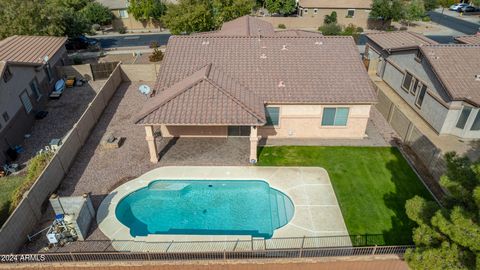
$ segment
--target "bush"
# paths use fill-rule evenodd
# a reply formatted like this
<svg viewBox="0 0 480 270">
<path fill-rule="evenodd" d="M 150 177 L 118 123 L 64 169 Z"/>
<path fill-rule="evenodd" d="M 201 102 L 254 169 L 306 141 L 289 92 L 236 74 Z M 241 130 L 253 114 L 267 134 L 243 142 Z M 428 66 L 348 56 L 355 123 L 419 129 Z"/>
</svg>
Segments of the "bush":
<svg viewBox="0 0 480 270">
<path fill-rule="evenodd" d="M 324 24 L 328 24 L 337 23 L 337 13 L 334 11 L 332 11 L 330 15 L 326 15 L 324 18 Z"/>
<path fill-rule="evenodd" d="M 162 51 L 157 47 L 158 48 L 154 48 L 154 50 L 153 54 L 149 56 L 150 63 L 151 62 L 158 62 L 162 60 L 163 60 L 164 55 Z"/>
<path fill-rule="evenodd" d="M 83 61 L 80 57 L 76 56 L 73 58 L 73 61 L 74 65 L 80 65 L 84 62 Z"/>
<path fill-rule="evenodd" d="M 405 31 L 408 30 L 408 27 L 404 26 L 402 26 L 398 29 L 401 31 Z"/>
<path fill-rule="evenodd" d="M 341 26 L 336 23 L 331 23 L 329 24 L 325 24 L 320 27 L 319 28 L 318 30 L 322 32 L 322 34 L 327 36 L 330 35 L 337 35 L 341 34 L 342 30 Z"/>
<path fill-rule="evenodd" d="M 361 27 L 358 27 L 353 24 L 349 24 L 349 25 L 345 27 L 341 34 L 345 36 L 351 36 L 354 38 L 355 42 L 357 42 L 360 36 L 360 34 L 365 30 Z"/>
<path fill-rule="evenodd" d="M 424 22 L 430 22 L 431 20 L 432 19 L 428 16 L 424 16 L 424 18 L 423 16 L 421 20 Z"/>
<path fill-rule="evenodd" d="M 10 206 L 10 212 L 12 212 L 18 205 L 22 199 L 24 193 L 28 191 L 43 171 L 47 165 L 53 155 L 53 152 L 45 152 L 38 154 L 29 161 L 26 170 L 25 180 L 23 182 L 13 193 Z"/>
<path fill-rule="evenodd" d="M 123 26 L 119 28 L 118 31 L 120 34 L 125 34 L 127 32 L 127 28 Z"/>
<path fill-rule="evenodd" d="M 286 29 L 286 25 L 284 24 L 279 24 L 278 27 L 280 29 Z"/>
<path fill-rule="evenodd" d="M 160 46 L 160 44 L 156 41 L 152 41 L 149 46 L 149 48 L 153 48 L 153 49 L 161 47 Z"/>
</svg>

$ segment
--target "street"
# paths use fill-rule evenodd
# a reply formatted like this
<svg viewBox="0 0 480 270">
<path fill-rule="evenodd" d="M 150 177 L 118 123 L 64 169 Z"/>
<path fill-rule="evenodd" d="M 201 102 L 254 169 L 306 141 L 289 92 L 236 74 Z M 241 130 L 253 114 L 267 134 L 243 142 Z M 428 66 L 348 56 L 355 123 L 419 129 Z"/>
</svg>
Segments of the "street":
<svg viewBox="0 0 480 270">
<path fill-rule="evenodd" d="M 460 32 L 470 35 L 474 34 L 479 30 L 480 26 L 480 24 L 464 20 L 457 18 L 444 14 L 441 13 L 437 11 L 432 11 L 428 13 L 428 14 L 433 22 L 434 22 L 457 31 Z"/>
<path fill-rule="evenodd" d="M 128 35 L 102 36 L 100 37 L 93 36 L 93 38 L 98 39 L 102 47 L 102 48 L 106 49 L 115 48 L 130 47 L 143 46 L 149 46 L 153 41 L 157 41 L 161 45 L 166 45 L 171 34 L 162 34 L 150 34 Z"/>
</svg>

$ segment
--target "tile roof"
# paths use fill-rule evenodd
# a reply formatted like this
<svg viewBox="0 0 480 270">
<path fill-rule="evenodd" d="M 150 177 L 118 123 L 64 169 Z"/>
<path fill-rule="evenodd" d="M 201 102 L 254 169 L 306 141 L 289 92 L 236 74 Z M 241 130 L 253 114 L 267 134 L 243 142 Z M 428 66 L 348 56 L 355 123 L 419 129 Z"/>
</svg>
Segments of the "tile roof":
<svg viewBox="0 0 480 270">
<path fill-rule="evenodd" d="M 309 8 L 328 8 L 332 9 L 339 8 L 345 9 L 347 8 L 370 9 L 373 1 L 371 0 L 299 0 L 299 5 L 300 7 Z"/>
<path fill-rule="evenodd" d="M 4 61 L 0 61 L 0 77 L 4 75 L 3 74 L 4 70 L 7 65 L 8 64 Z"/>
<path fill-rule="evenodd" d="M 480 44 L 480 34 L 476 34 L 476 35 L 465 36 L 461 36 L 455 37 L 455 40 L 461 43 L 466 44 Z"/>
<path fill-rule="evenodd" d="M 476 76 L 480 76 L 480 45 L 431 45 L 420 47 L 423 54 L 432 68 L 432 69 L 444 86 L 454 100 L 464 100 L 480 107 L 480 79 L 476 79 Z"/>
<path fill-rule="evenodd" d="M 299 30 L 298 30 L 279 30 L 281 31 L 276 31 L 273 36 L 282 37 L 313 37 L 324 36 L 320 33 L 322 32 L 315 31 Z"/>
<path fill-rule="evenodd" d="M 262 125 L 266 122 L 263 102 L 255 94 L 211 64 L 208 64 L 179 82 L 164 90 L 147 102 L 136 119 L 136 123 L 141 124 L 197 125 Z"/>
<path fill-rule="evenodd" d="M 34 64 L 43 64 L 45 56 L 51 57 L 63 47 L 67 39 L 66 37 L 38 36 L 12 36 L 0 41 L 0 60 L 13 63 Z"/>
<path fill-rule="evenodd" d="M 397 31 L 395 32 L 379 32 L 366 34 L 367 38 L 374 42 L 383 49 L 389 51 L 411 49 L 415 49 L 420 46 L 427 45 L 435 45 L 439 43 L 430 39 L 420 34 L 415 33 L 406 31 Z"/>
<path fill-rule="evenodd" d="M 218 35 L 218 31 L 211 35 L 170 36 L 155 88 L 158 94 L 148 102 L 139 117 L 140 123 L 158 124 L 175 122 L 178 117 L 187 107 L 189 112 L 195 108 L 198 116 L 188 115 L 188 123 L 221 123 L 220 115 L 216 115 L 211 119 L 203 120 L 199 118 L 207 112 L 211 114 L 217 109 L 229 117 L 236 114 L 239 109 L 232 114 L 228 114 L 222 102 L 229 102 L 230 98 L 226 98 L 220 94 L 226 92 L 235 93 L 245 106 L 241 109 L 256 115 L 256 122 L 263 122 L 264 104 L 295 103 L 326 104 L 371 104 L 376 102 L 376 96 L 371 83 L 352 37 L 327 37 L 315 34 L 303 37 L 295 36 L 280 36 L 260 37 L 242 36 L 247 32 L 240 32 L 241 36 Z M 211 63 L 212 71 L 207 80 L 195 73 Z M 184 93 L 178 97 L 174 103 L 164 103 L 172 93 Z M 200 91 L 216 94 L 214 99 L 210 99 Z M 212 85 L 212 81 L 224 91 L 217 92 Z M 157 113 L 151 110 L 157 108 Z M 193 85 L 192 81 L 199 81 Z"/>
<path fill-rule="evenodd" d="M 243 16 L 228 22 L 224 23 L 219 31 L 214 32 L 205 34 L 215 36 L 260 36 L 271 36 L 275 34 L 274 28 L 271 24 L 267 22 L 257 18 L 246 15 L 248 16 Z"/>
</svg>

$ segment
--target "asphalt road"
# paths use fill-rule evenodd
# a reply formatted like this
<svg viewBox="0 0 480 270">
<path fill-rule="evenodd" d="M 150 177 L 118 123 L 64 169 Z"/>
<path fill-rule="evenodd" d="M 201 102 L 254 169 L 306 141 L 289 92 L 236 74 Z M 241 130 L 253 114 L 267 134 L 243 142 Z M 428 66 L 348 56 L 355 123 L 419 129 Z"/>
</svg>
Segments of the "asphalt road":
<svg viewBox="0 0 480 270">
<path fill-rule="evenodd" d="M 470 35 L 474 34 L 479 30 L 480 26 L 480 24 L 463 20 L 461 19 L 446 15 L 436 11 L 432 11 L 428 13 L 428 14 L 433 22 L 434 22 L 457 31 L 460 32 Z"/>
<path fill-rule="evenodd" d="M 144 34 L 142 35 L 120 35 L 112 36 L 92 37 L 99 41 L 103 49 L 116 48 L 128 47 L 141 46 L 149 46 L 153 41 L 157 41 L 161 45 L 166 45 L 171 34 Z"/>
</svg>

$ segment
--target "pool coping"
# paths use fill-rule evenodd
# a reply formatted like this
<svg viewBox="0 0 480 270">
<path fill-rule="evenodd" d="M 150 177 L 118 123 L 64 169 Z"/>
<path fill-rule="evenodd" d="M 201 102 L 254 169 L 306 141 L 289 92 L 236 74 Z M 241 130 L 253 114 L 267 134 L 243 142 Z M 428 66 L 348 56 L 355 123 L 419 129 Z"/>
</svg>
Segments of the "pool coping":
<svg viewBox="0 0 480 270">
<path fill-rule="evenodd" d="M 170 235 L 166 234 L 150 235 L 142 237 L 132 237 L 129 232 L 129 228 L 121 223 L 116 217 L 115 210 L 118 203 L 126 196 L 132 192 L 145 187 L 152 182 L 158 180 L 261 180 L 266 182 L 273 188 L 287 195 L 293 203 L 295 208 L 293 217 L 287 224 L 275 230 L 272 238 L 287 237 L 349 235 L 327 172 L 324 168 L 316 167 L 268 167 L 246 166 L 167 166 L 157 168 L 121 185 L 107 195 L 97 210 L 97 222 L 100 229 L 110 240 L 119 242 L 126 241 L 147 242 L 145 243 L 189 241 L 226 241 L 251 240 L 252 236 L 240 235 Z M 305 216 L 313 217 L 311 212 L 313 207 L 325 207 L 338 219 L 342 219 L 333 227 L 338 227 L 338 230 L 317 231 L 312 229 L 320 224 L 310 221 L 310 226 L 300 226 L 295 224 L 305 224 Z M 306 199 L 294 192 L 300 188 L 315 188 L 315 186 L 325 186 L 330 197 L 331 205 L 303 205 L 299 203 Z M 352 246 L 349 240 L 341 245 L 345 246 Z"/>
</svg>

